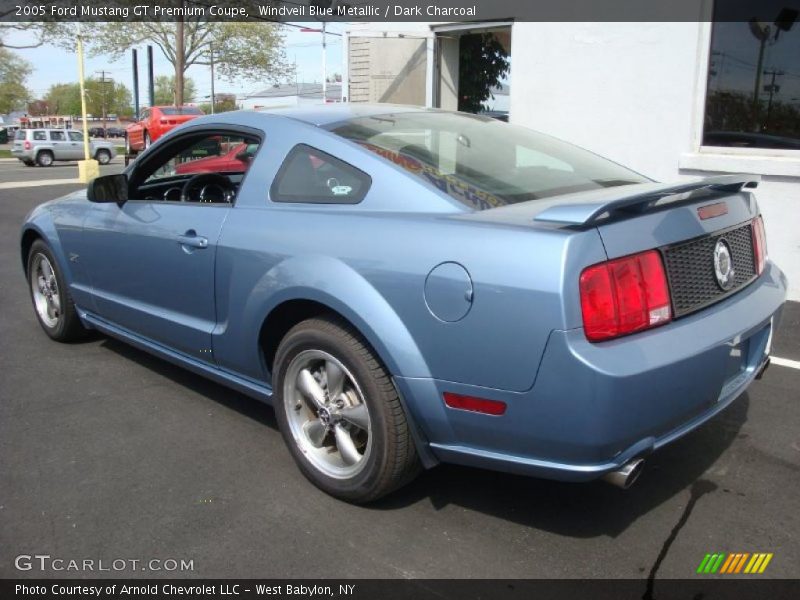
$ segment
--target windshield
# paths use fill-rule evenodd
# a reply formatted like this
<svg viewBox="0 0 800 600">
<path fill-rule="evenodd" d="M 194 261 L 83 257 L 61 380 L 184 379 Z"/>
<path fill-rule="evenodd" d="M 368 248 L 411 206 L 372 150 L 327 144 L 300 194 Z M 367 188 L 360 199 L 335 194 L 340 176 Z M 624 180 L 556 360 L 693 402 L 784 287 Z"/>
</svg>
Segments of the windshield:
<svg viewBox="0 0 800 600">
<path fill-rule="evenodd" d="M 160 110 L 162 114 L 167 115 L 204 115 L 203 111 L 196 107 L 188 106 L 182 106 L 180 107 L 161 107 Z"/>
<path fill-rule="evenodd" d="M 543 134 L 488 118 L 472 115 L 441 112 L 409 112 L 352 119 L 334 126 L 332 131 L 359 144 L 431 183 L 472 209 L 480 210 L 562 194 L 651 181 L 643 176 L 592 153 Z"/>
</svg>

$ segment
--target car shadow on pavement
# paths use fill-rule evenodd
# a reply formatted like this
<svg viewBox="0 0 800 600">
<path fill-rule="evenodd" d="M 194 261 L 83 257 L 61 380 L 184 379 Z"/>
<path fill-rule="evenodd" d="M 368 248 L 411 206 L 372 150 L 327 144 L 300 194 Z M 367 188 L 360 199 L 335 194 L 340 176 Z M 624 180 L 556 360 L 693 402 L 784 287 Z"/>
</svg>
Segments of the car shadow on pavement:
<svg viewBox="0 0 800 600">
<path fill-rule="evenodd" d="M 586 483 L 568 483 L 544 480 L 452 465 L 441 465 L 424 473 L 408 486 L 370 507 L 379 510 L 395 510 L 427 499 L 438 509 L 454 505 L 534 528 L 570 537 L 585 538 L 600 536 L 616 537 L 642 516 L 683 491 L 695 494 L 695 489 L 699 484 L 704 493 L 715 491 L 717 486 L 703 477 L 738 436 L 744 436 L 739 431 L 747 419 L 749 396 L 745 393 L 715 418 L 684 437 L 648 456 L 641 476 L 631 488 L 623 490 L 601 481 Z"/>
<path fill-rule="evenodd" d="M 426 500 L 437 510 L 453 505 L 479 512 L 522 525 L 570 537 L 587 538 L 602 536 L 616 537 L 641 517 L 684 490 L 694 496 L 698 484 L 705 494 L 716 491 L 717 485 L 703 478 L 705 474 L 740 434 L 740 429 L 747 419 L 750 397 L 745 393 L 710 421 L 684 437 L 648 456 L 641 476 L 629 490 L 621 490 L 601 481 L 586 483 L 564 483 L 452 465 L 440 465 L 421 474 L 416 480 L 385 498 L 365 507 L 369 510 L 398 510 Z M 111 338 L 106 338 L 101 343 L 103 347 L 220 404 L 273 429 L 279 435 L 274 413 L 270 406 Z"/>
<path fill-rule="evenodd" d="M 172 364 L 160 358 L 131 346 L 114 338 L 103 336 L 102 347 L 120 355 L 123 359 L 132 361 L 196 393 L 204 396 L 241 414 L 273 429 L 277 432 L 278 428 L 273 409 L 267 404 L 196 374 L 183 368 Z"/>
</svg>

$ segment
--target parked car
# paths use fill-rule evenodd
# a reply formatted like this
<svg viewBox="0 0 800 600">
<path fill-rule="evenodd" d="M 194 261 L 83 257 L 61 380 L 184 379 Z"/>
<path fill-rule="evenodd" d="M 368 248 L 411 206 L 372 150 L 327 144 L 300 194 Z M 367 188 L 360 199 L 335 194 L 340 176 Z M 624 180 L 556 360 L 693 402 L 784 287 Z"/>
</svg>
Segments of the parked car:
<svg viewBox="0 0 800 600">
<path fill-rule="evenodd" d="M 153 106 L 142 110 L 140 120 L 126 127 L 126 154 L 133 155 L 145 149 L 167 132 L 179 125 L 204 114 L 202 110 L 194 106 Z"/>
<path fill-rule="evenodd" d="M 92 127 L 88 129 L 89 137 L 100 138 L 106 138 L 106 131 L 101 127 Z"/>
<path fill-rule="evenodd" d="M 44 167 L 51 166 L 54 161 L 75 161 L 84 159 L 83 133 L 79 131 L 66 129 L 18 129 L 15 135 L 11 151 L 12 155 L 28 166 L 40 165 Z M 108 164 L 116 155 L 114 145 L 107 142 L 93 140 L 89 142 L 90 156 L 96 159 L 102 165 Z"/>
<path fill-rule="evenodd" d="M 118 127 L 108 127 L 106 130 L 107 138 L 123 138 L 127 135 L 125 129 Z"/>
<path fill-rule="evenodd" d="M 623 488 L 635 481 L 648 454 L 688 433 L 730 405 L 768 367 L 772 337 L 786 297 L 786 277 L 768 257 L 762 217 L 752 191 L 758 176 L 727 175 L 664 185 L 555 138 L 485 117 L 406 107 L 342 104 L 264 112 L 238 112 L 204 116 L 169 133 L 119 174 L 99 177 L 87 189 L 38 206 L 23 224 L 20 249 L 36 317 L 47 336 L 66 343 L 94 328 L 272 405 L 285 442 L 303 474 L 322 490 L 348 501 L 367 503 L 408 482 L 421 468 L 447 462 L 569 481 L 604 479 Z M 253 155 L 233 170 L 207 153 L 225 144 Z M 204 153 L 204 169 L 186 170 L 187 158 Z"/>
<path fill-rule="evenodd" d="M 209 172 L 233 173 L 246 171 L 254 155 L 258 148 L 257 144 L 240 143 L 223 145 L 218 143 L 213 153 L 206 154 L 198 158 L 186 157 L 184 162 L 177 164 L 175 170 L 175 174 L 181 174 Z"/>
</svg>

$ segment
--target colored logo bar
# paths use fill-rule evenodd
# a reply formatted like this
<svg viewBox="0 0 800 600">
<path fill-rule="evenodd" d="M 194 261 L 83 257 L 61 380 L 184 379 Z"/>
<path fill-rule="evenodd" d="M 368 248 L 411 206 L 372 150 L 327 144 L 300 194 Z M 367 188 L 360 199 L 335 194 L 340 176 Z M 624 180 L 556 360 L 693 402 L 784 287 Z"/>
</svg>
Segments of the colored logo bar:
<svg viewBox="0 0 800 600">
<path fill-rule="evenodd" d="M 764 573 L 769 563 L 773 557 L 773 553 L 707 553 L 698 567 L 696 573 L 701 574 L 759 574 Z"/>
</svg>

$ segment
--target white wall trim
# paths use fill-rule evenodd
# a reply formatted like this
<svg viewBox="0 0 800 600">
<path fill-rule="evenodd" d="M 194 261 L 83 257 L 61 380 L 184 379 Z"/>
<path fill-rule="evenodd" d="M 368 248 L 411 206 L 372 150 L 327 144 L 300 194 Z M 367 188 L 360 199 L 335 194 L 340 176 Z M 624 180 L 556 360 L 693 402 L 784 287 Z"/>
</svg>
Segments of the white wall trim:
<svg viewBox="0 0 800 600">
<path fill-rule="evenodd" d="M 699 23 L 698 41 L 696 54 L 697 58 L 695 65 L 696 70 L 692 129 L 691 150 L 696 151 L 701 147 L 704 127 L 705 109 L 711 53 L 711 44 L 712 24 L 709 16 L 712 11 L 713 4 L 712 0 L 703 0 L 702 13 L 708 17 L 707 21 Z"/>
<path fill-rule="evenodd" d="M 800 156 L 790 157 L 784 157 L 718 153 L 703 151 L 699 152 L 682 153 L 679 160 L 679 168 L 683 169 L 716 172 L 758 174 L 770 176 L 800 177 Z"/>
</svg>

